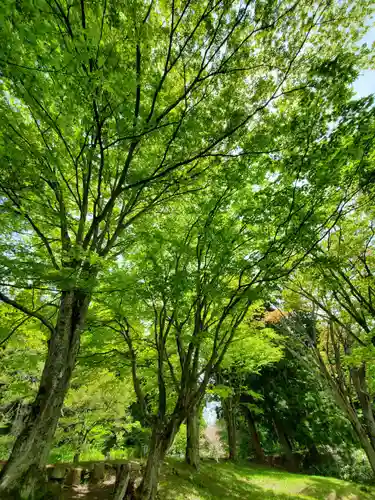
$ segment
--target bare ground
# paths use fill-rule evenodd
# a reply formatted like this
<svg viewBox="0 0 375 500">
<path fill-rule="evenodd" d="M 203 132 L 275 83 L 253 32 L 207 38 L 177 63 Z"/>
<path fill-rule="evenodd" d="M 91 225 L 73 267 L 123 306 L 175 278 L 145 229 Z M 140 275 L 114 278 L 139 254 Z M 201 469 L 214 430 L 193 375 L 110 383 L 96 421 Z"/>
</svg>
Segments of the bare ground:
<svg viewBox="0 0 375 500">
<path fill-rule="evenodd" d="M 108 500 L 112 497 L 114 488 L 115 480 L 115 476 L 108 479 L 101 484 L 97 485 L 92 485 L 84 484 L 77 486 L 69 487 L 68 489 L 64 489 L 56 498 L 63 500 Z"/>
</svg>

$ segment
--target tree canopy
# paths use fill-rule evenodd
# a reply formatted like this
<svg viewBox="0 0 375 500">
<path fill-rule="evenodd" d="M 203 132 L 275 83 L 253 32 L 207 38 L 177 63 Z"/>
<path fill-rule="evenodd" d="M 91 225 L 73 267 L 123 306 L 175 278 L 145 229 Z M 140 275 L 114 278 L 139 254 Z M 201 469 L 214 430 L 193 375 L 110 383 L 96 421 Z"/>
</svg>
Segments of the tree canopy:
<svg viewBox="0 0 375 500">
<path fill-rule="evenodd" d="M 146 462 L 135 497 L 142 500 L 155 499 L 159 467 L 185 423 L 190 460 L 199 466 L 198 447 L 200 414 L 209 397 L 215 397 L 226 421 L 231 459 L 237 459 L 238 430 L 251 439 L 256 457 L 263 462 L 277 440 L 293 469 L 299 468 L 293 449 L 307 447 L 316 459 L 319 446 L 328 445 L 321 431 L 325 425 L 365 452 L 375 472 L 374 366 L 373 199 L 375 117 L 373 96 L 356 98 L 352 87 L 359 74 L 373 65 L 373 50 L 361 42 L 373 13 L 372 1 L 207 0 L 203 2 L 181 0 L 85 0 L 4 0 L 0 15 L 0 335 L 2 448 L 6 463 L 0 473 L 0 497 L 35 499 L 44 489 L 45 464 L 55 456 L 76 462 L 91 452 L 104 457 L 142 455 Z M 286 384 L 289 376 L 298 390 L 294 395 Z M 336 437 L 328 443 L 339 447 Z"/>
</svg>

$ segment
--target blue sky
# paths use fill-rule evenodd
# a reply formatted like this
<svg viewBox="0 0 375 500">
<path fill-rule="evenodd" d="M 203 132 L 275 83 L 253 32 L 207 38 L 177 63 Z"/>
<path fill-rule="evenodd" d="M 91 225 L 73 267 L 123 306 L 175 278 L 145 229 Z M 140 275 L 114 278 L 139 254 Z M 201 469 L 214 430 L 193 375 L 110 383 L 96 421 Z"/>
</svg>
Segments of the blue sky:
<svg viewBox="0 0 375 500">
<path fill-rule="evenodd" d="M 354 85 L 354 89 L 355 89 L 359 97 L 363 97 L 369 95 L 367 94 L 375 93 L 375 69 L 373 70 L 369 70 L 363 71 L 359 78 L 357 80 Z M 375 41 L 375 27 L 372 27 L 363 39 L 363 43 L 367 43 L 370 47 Z"/>
</svg>

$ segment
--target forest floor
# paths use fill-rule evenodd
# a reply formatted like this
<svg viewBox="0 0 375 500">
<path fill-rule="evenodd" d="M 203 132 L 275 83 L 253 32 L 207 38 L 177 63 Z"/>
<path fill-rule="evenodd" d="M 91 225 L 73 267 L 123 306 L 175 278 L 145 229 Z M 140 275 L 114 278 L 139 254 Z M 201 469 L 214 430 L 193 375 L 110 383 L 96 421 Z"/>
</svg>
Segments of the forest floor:
<svg viewBox="0 0 375 500">
<path fill-rule="evenodd" d="M 366 487 L 332 478 L 289 473 L 284 470 L 247 464 L 241 465 L 228 462 L 217 463 L 210 461 L 203 462 L 199 471 L 194 473 L 181 463 L 169 461 L 164 468 L 163 477 L 160 482 L 160 500 L 167 500 L 259 500 L 263 499 L 284 500 L 304 499 L 325 500 L 375 500 L 375 488 Z"/>
<path fill-rule="evenodd" d="M 279 469 L 249 465 L 242 465 L 225 462 L 218 463 L 211 461 L 202 462 L 199 472 L 194 471 L 183 463 L 173 460 L 168 460 L 163 469 L 160 481 L 158 496 L 159 500 L 211 500 L 215 499 L 226 500 L 295 500 L 299 499 L 312 500 L 375 500 L 375 489 L 327 477 L 292 474 Z M 65 492 L 62 498 L 66 500 L 102 500 L 111 498 L 114 482 L 109 480 L 107 483 L 90 490 L 85 486 L 76 487 L 75 492 Z"/>
</svg>

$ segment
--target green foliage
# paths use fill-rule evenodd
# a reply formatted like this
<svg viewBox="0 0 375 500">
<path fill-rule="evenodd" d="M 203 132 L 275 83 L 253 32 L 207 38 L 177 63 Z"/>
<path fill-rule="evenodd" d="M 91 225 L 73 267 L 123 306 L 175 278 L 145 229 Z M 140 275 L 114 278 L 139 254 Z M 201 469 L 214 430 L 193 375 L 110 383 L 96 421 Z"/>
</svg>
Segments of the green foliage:
<svg viewBox="0 0 375 500">
<path fill-rule="evenodd" d="M 172 446 L 169 451 L 169 455 L 181 458 L 185 455 L 186 445 L 186 424 L 182 424 L 175 438 Z"/>
<path fill-rule="evenodd" d="M 312 468 L 309 472 L 323 476 L 331 476 L 348 481 L 353 481 L 358 483 L 373 484 L 373 473 L 366 456 L 363 450 L 353 447 L 347 447 L 337 447 L 333 448 L 329 447 L 324 447 L 320 450 L 323 456 L 326 460 L 323 459 L 320 463 L 313 464 Z"/>
<path fill-rule="evenodd" d="M 103 456 L 110 455 L 111 449 L 122 442 L 125 434 L 131 432 L 134 424 L 128 409 L 134 400 L 134 395 L 129 384 L 129 379 L 120 378 L 103 367 L 95 367 L 95 369 L 77 369 L 70 389 L 65 400 L 62 415 L 59 421 L 59 426 L 55 436 L 55 446 L 59 449 L 54 453 L 60 453 L 66 449 L 64 457 L 67 457 L 68 450 L 70 450 L 69 462 L 76 454 L 80 454 L 80 460 L 93 453 L 99 453 Z"/>
<path fill-rule="evenodd" d="M 222 365 L 222 369 L 232 369 L 237 372 L 242 371 L 249 373 L 260 371 L 263 366 L 277 362 L 283 356 L 283 352 L 278 334 L 272 328 L 265 328 L 261 321 L 253 321 L 247 320 L 238 329 L 235 337 L 229 348 Z M 255 309 L 256 313 L 263 312 L 262 306 L 257 303 L 251 310 Z"/>
<path fill-rule="evenodd" d="M 65 399 L 50 458 L 54 460 L 144 456 L 152 429 L 164 436 L 184 422 L 188 408 L 210 397 L 252 410 L 268 451 L 275 449 L 274 413 L 285 427 L 295 448 L 353 443 L 348 425 L 319 378 L 316 365 L 306 367 L 312 349 L 334 383 L 347 381 L 346 396 L 364 427 L 364 393 L 372 415 L 375 380 L 373 202 L 375 110 L 373 96 L 354 101 L 352 85 L 360 72 L 371 64 L 373 56 L 367 46 L 358 46 L 374 8 L 370 0 L 317 3 L 264 0 L 208 2 L 113 0 L 98 2 L 3 1 L 0 16 L 0 340 L 1 428 L 8 432 L 1 445 L 4 452 L 27 420 L 15 418 L 16 408 L 30 409 L 42 377 L 44 359 L 65 351 L 69 354 L 52 382 L 67 380 L 61 394 L 68 388 L 70 366 L 77 364 Z M 281 304 L 289 321 L 273 327 L 264 323 L 265 304 Z M 185 438 L 183 426 L 178 432 L 171 453 L 182 454 Z M 363 368 L 362 390 L 353 390 L 350 379 Z M 55 388 L 51 382 L 46 398 L 41 386 L 42 400 L 53 401 Z M 30 411 L 27 423 L 32 427 L 34 413 Z M 301 342 L 310 351 L 301 355 Z"/>
</svg>

